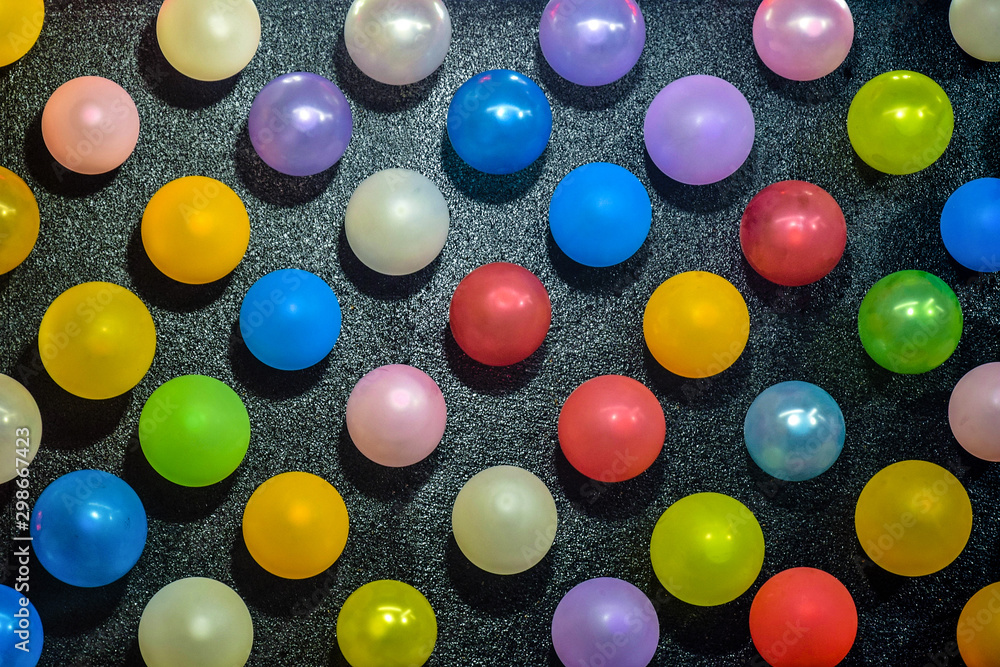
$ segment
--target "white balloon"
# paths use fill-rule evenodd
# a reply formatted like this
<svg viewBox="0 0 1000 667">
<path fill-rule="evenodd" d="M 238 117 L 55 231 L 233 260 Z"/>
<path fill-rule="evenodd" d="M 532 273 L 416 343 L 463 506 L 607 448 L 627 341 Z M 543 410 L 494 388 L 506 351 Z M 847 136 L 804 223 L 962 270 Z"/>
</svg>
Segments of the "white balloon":
<svg viewBox="0 0 1000 667">
<path fill-rule="evenodd" d="M 374 271 L 388 275 L 404 275 L 416 272 L 430 264 L 443 249 L 448 233 L 450 218 L 447 202 L 435 184 L 421 174 L 405 169 L 388 169 L 376 173 L 364 180 L 351 196 L 345 215 L 345 231 L 350 247 L 361 261 Z"/>
<path fill-rule="evenodd" d="M 960 47 L 971 56 L 980 60 L 992 62 L 1000 61 L 1000 3 L 995 0 L 953 0 L 949 14 L 950 27 L 954 38 Z"/>
<path fill-rule="evenodd" d="M 234 76 L 244 69 L 255 56 L 261 37 L 261 20 L 253 0 L 164 0 L 159 12 L 156 27 L 158 43 L 166 60 L 181 73 L 190 78 L 203 81 L 218 81 Z"/>
<path fill-rule="evenodd" d="M 362 72 L 380 82 L 392 85 L 406 85 L 422 80 L 435 71 L 443 62 L 450 47 L 452 27 L 447 9 L 441 0 L 355 0 L 348 12 L 344 26 L 345 41 L 350 57 Z"/>
<path fill-rule="evenodd" d="M 27 466 L 33 459 L 37 451 L 42 435 L 41 417 L 37 403 L 25 387 L 11 377 L 0 374 L 0 483 L 7 482 L 18 476 L 18 470 Z"/>
</svg>

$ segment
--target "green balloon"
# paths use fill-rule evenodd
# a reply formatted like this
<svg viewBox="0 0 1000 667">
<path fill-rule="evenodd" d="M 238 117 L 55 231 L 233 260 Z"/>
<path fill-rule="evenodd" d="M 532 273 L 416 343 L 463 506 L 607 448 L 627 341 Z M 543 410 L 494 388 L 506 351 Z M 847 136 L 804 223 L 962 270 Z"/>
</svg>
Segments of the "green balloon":
<svg viewBox="0 0 1000 667">
<path fill-rule="evenodd" d="M 153 392 L 142 409 L 139 421 L 139 438 L 142 449 L 151 466 L 167 480 L 182 486 L 201 487 L 217 483 L 232 474 L 241 463 L 248 449 L 250 436 L 250 425 L 248 413 L 240 397 L 224 383 L 213 378 L 200 375 L 184 375 L 166 382 Z"/>
<path fill-rule="evenodd" d="M 882 278 L 868 291 L 861 304 L 858 317 L 858 328 L 863 347 L 873 360 L 890 371 L 903 374 L 918 374 L 934 369 L 948 359 L 957 347 L 963 328 L 963 317 L 961 307 L 955 294 L 947 284 L 933 274 L 916 270 L 903 270 Z"/>
</svg>

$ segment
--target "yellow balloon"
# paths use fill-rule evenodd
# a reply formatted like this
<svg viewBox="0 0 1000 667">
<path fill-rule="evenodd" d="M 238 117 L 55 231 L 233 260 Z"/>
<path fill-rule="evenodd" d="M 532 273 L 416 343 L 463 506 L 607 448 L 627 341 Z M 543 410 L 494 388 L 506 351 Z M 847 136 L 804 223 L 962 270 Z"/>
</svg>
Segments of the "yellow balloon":
<svg viewBox="0 0 1000 667">
<path fill-rule="evenodd" d="M 349 520 L 346 506 L 341 496 L 331 484 L 316 475 L 304 472 L 286 472 L 270 478 L 254 491 L 245 507 L 242 524 L 244 540 L 251 555 L 260 566 L 274 575 L 289 579 L 304 579 L 318 575 L 333 565 L 345 548 L 348 536 Z"/>
<path fill-rule="evenodd" d="M 765 548 L 764 538 L 760 525 L 750 510 L 735 498 L 717 493 L 697 493 L 678 500 L 665 511 L 655 526 L 650 545 L 650 554 L 654 571 L 661 584 L 674 596 L 690 604 L 702 606 L 714 606 L 732 601 L 749 589 L 761 571 Z"/>
<path fill-rule="evenodd" d="M 89 282 L 70 288 L 55 299 L 46 310 L 39 329 L 39 351 L 44 368 L 58 385 L 74 395 L 89 399 L 106 399 L 121 395 L 136 386 L 150 368 L 156 348 L 156 333 L 152 316 L 140 299 L 127 289 L 108 282 Z"/>
<path fill-rule="evenodd" d="M 45 13 L 43 0 L 4 0 L 0 5 L 0 68 L 16 61 L 22 57 L 32 48 L 39 38 L 44 22 Z"/>
<path fill-rule="evenodd" d="M 353 667 L 418 667 L 426 662 L 432 653 L 437 639 L 437 625 L 434 611 L 425 597 L 415 588 L 405 583 L 392 580 L 379 580 L 367 584 L 358 589 L 347 598 L 337 619 L 337 641 L 348 663 Z"/>
<path fill-rule="evenodd" d="M 870 559 L 884 569 L 896 574 L 911 577 L 927 575 L 941 570 L 957 558 L 964 548 L 971 534 L 972 510 L 968 494 L 958 479 L 943 467 L 925 461 L 909 460 L 893 464 L 881 470 L 864 486 L 857 503 L 855 517 L 856 530 L 860 544 Z"/>
<path fill-rule="evenodd" d="M 957 642 L 961 656 L 967 667 L 1000 667 L 1000 582 L 988 585 L 976 593 L 964 607 L 959 618 L 957 629 Z"/>
<path fill-rule="evenodd" d="M 646 343 L 653 357 L 670 372 L 687 378 L 702 378 L 718 374 L 733 364 L 744 350 L 749 337 L 749 313 L 743 297 L 733 285 L 724 278 L 709 272 L 695 271 L 678 274 L 670 278 L 656 289 L 646 305 L 643 326 Z"/>
<path fill-rule="evenodd" d="M 0 166 L 0 275 L 9 272 L 25 260 L 35 245 L 40 229 L 40 214 L 36 199 L 27 184 L 15 173 Z"/>
<path fill-rule="evenodd" d="M 190 176 L 177 179 L 165 185 L 152 197 L 145 210 L 141 225 L 141 234 L 144 247 L 152 263 L 168 277 L 186 284 L 203 284 L 219 280 L 233 271 L 245 255 L 250 240 L 250 223 L 247 211 L 239 196 L 228 186 L 214 179 L 200 176 Z"/>
<path fill-rule="evenodd" d="M 935 82 L 923 74 L 900 70 L 882 74 L 867 82 L 856 94 L 849 108 L 847 123 L 850 142 L 861 159 L 874 169 L 885 173 L 899 175 L 914 173 L 931 165 L 943 154 L 951 140 L 955 121 L 952 106 L 944 90 Z"/>
</svg>

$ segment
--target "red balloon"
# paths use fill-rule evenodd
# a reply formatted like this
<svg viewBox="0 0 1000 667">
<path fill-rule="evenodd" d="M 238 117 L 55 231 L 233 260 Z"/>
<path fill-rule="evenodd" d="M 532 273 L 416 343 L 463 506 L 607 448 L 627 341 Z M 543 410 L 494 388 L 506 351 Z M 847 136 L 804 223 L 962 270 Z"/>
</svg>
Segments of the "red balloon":
<svg viewBox="0 0 1000 667">
<path fill-rule="evenodd" d="M 549 329 L 551 321 L 551 303 L 545 287 L 533 273 L 517 265 L 508 263 L 491 263 L 475 269 L 460 282 L 452 298 L 449 317 L 451 330 L 458 345 L 468 356 L 481 363 L 492 366 L 507 366 L 524 360 L 540 347 Z"/>
<path fill-rule="evenodd" d="M 820 187 L 803 181 L 782 181 L 766 187 L 751 200 L 743 214 L 740 226 L 740 241 L 745 257 L 755 271 L 769 281 L 786 286 L 799 286 L 818 281 L 832 271 L 843 255 L 846 244 L 846 222 L 842 210 L 832 196 Z"/>
<path fill-rule="evenodd" d="M 759 653 L 772 667 L 834 667 L 846 657 L 856 638 L 858 623 L 856 606 L 846 587 L 836 578 L 821 570 L 805 567 L 784 570 L 772 577 L 760 588 L 751 606 L 749 621 L 752 640 Z"/>
<path fill-rule="evenodd" d="M 663 447 L 666 431 L 665 417 L 660 403 L 649 389 L 634 379 L 618 375 L 606 375 L 589 380 L 578 387 L 565 401 L 558 420 L 558 438 L 563 452 L 571 464 L 583 475 L 604 482 L 619 482 L 633 478 L 650 467 Z"/>
</svg>

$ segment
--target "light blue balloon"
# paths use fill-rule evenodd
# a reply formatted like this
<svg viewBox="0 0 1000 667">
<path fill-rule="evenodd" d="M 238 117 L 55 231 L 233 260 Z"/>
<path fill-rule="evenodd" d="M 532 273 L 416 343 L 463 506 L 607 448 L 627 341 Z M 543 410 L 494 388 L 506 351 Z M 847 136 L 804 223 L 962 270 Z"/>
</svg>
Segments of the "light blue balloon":
<svg viewBox="0 0 1000 667">
<path fill-rule="evenodd" d="M 44 637 L 41 621 L 34 607 L 24 594 L 6 586 L 0 585 L 0 664 L 4 667 L 35 667 L 42 653 Z M 21 604 L 23 599 L 27 604 Z"/>
<path fill-rule="evenodd" d="M 30 529 L 35 553 L 40 563 L 53 577 L 73 586 L 96 587 L 107 585 L 121 578 L 135 565 L 142 553 L 147 535 L 147 517 L 142 503 L 132 488 L 118 477 L 99 470 L 80 470 L 59 477 L 43 490 L 34 506 Z"/>
<path fill-rule="evenodd" d="M 744 432 L 746 445 L 753 460 L 768 474 L 786 481 L 801 481 L 814 478 L 830 468 L 840 455 L 845 441 L 845 424 L 842 412 L 834 399 L 823 389 L 813 384 L 799 381 L 788 381 L 773 385 L 760 393 L 750 406 L 745 419 Z"/>
</svg>

